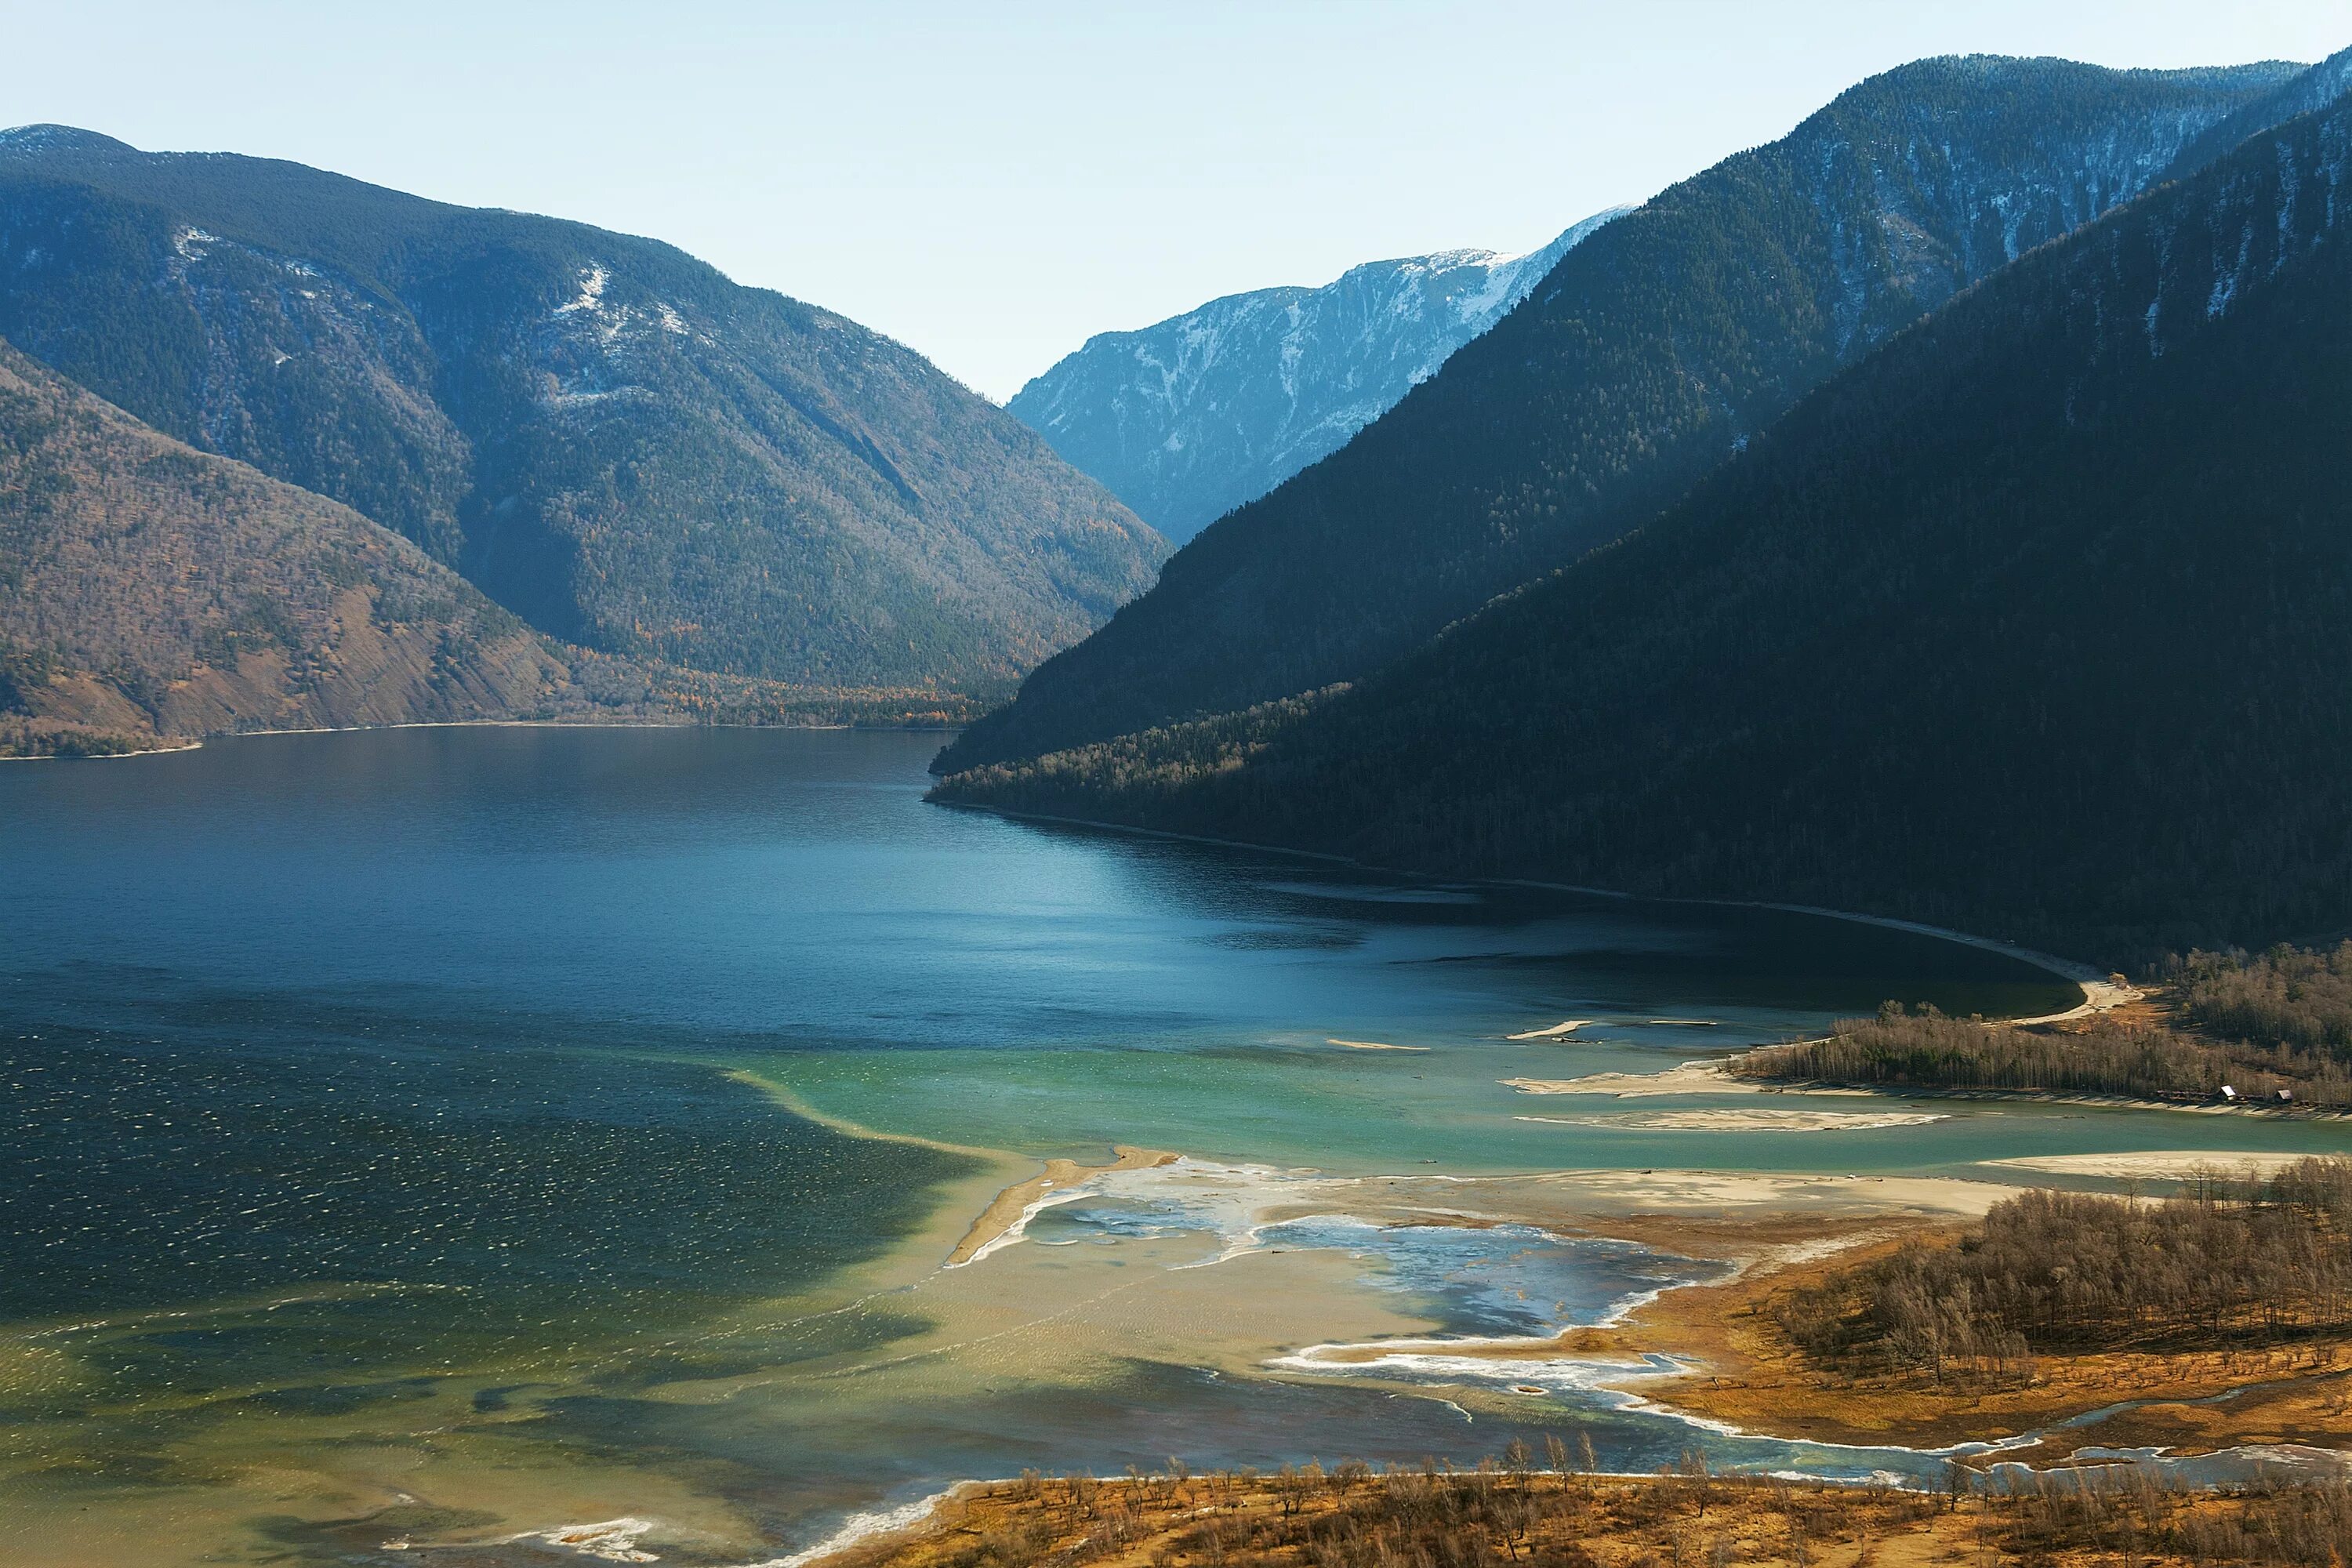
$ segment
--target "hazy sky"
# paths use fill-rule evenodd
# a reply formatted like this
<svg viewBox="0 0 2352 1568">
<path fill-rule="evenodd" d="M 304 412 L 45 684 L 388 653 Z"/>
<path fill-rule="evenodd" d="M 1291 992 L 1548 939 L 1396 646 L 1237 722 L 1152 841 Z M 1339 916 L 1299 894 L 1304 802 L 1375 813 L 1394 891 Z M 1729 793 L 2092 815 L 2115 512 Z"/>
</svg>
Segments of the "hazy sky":
<svg viewBox="0 0 2352 1568">
<path fill-rule="evenodd" d="M 445 200 L 542 211 L 667 239 L 752 282 L 824 304 L 899 338 L 999 399 L 1094 331 L 1140 325 L 1229 291 L 1326 280 L 1359 261 L 1462 245 L 1527 249 L 1602 205 L 1640 199 L 1735 151 L 1775 137 L 1855 79 L 1917 57 L 1951 52 L 2056 54 L 2123 67 L 2315 58 L 2352 43 L 2348 0 L 1994 0 L 1972 5 L 1873 0 L 1620 0 L 1614 4 L 1118 4 L 965 0 L 960 4 L 530 3 L 0 0 L 9 68 L 0 88 L 0 123 L 72 122 L 152 149 L 229 150 L 291 158 Z"/>
</svg>

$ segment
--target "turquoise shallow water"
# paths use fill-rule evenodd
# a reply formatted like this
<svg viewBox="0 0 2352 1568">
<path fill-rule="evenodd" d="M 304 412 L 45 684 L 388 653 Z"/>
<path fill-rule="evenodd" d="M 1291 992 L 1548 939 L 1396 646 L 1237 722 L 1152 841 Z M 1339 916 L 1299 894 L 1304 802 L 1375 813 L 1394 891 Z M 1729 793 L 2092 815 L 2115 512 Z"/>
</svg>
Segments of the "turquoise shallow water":
<svg viewBox="0 0 2352 1568">
<path fill-rule="evenodd" d="M 1598 1166 L 1968 1173 L 1983 1158 L 2131 1148 L 2331 1149 L 2332 1127 L 2042 1107 L 1926 1105 L 1926 1124 L 1838 1132 L 1664 1131 L 1619 1119 L 1664 1105 L 1519 1095 L 1500 1080 L 1640 1069 L 1810 1029 L 1890 996 L 2000 1014 L 2068 1005 L 2073 990 L 2012 960 L 1925 937 L 1811 917 L 1422 884 L 1277 857 L 1011 823 L 921 804 L 929 734 L 458 729 L 247 739 L 172 757 L 0 767 L 0 1498 L 53 1518 L 166 1519 L 207 1551 L 341 1562 L 399 1529 L 480 1531 L 511 1511 L 459 1481 L 507 1465 L 540 1489 L 514 1506 L 715 1498 L 737 1536 L 664 1556 L 726 1562 L 743 1533 L 790 1542 L 831 1516 L 967 1473 L 1080 1465 L 1488 1452 L 1510 1425 L 1388 1388 L 1258 1378 L 1142 1352 L 988 1372 L 993 1353 L 929 1348 L 963 1311 L 901 1292 L 836 1311 L 840 1290 L 992 1169 L 985 1156 L 864 1138 L 793 1114 L 763 1084 L 835 1120 L 959 1146 L 1091 1158 L 1115 1140 L 1283 1170 L 1447 1174 Z M 1429 1327 L 1486 1332 L 1592 1314 L 1675 1261 L 1515 1247 L 1507 1300 L 1448 1232 L 1368 1237 L 1340 1214 L 1287 1239 Z M 1204 1236 L 1108 1207 L 1041 1215 L 1034 1253 L 1164 1268 Z M 1591 1406 L 1597 1444 L 1631 1464 L 1670 1458 L 1690 1434 Z M 292 1455 L 322 1477 L 264 1509 L 240 1478 Z M 1562 1041 L 1507 1040 L 1572 1017 L 1593 1020 Z"/>
</svg>

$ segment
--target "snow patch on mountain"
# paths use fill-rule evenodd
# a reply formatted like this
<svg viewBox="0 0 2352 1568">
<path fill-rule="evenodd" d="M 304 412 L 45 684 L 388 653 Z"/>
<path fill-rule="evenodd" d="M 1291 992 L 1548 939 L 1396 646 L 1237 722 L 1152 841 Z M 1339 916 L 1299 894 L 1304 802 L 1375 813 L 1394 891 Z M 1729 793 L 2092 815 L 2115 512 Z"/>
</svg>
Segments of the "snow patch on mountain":
<svg viewBox="0 0 2352 1568">
<path fill-rule="evenodd" d="M 1026 385 L 1008 405 L 1068 460 L 1107 485 L 1171 539 L 1180 543 L 1216 519 L 1336 450 L 1522 300 L 1568 250 L 1626 208 L 1615 208 L 1584 220 L 1538 249 L 1515 255 L 1467 248 L 1360 265 L 1323 288 L 1276 288 L 1225 297 L 1139 331 L 1101 333 Z"/>
</svg>

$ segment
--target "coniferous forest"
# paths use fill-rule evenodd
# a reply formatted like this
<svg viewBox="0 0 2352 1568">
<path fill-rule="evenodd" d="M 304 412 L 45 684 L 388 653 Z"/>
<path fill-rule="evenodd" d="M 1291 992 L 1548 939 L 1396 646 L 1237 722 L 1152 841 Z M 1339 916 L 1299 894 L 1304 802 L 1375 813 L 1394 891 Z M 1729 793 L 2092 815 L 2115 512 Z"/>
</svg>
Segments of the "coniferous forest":
<svg viewBox="0 0 2352 1568">
<path fill-rule="evenodd" d="M 1037 669 L 1014 702 L 966 731 L 940 759 L 943 772 L 1013 760 L 1362 678 L 1500 595 L 1641 526 L 1832 374 L 2001 267 L 2164 180 L 2179 177 L 2305 103 L 2313 73 L 2266 66 L 2170 72 L 2116 71 L 2063 61 L 1972 58 L 1922 60 L 1858 84 L 1773 143 L 1740 153 L 1668 189 L 1575 247 L 1518 308 L 1339 451 L 1209 528 L 1169 562 L 1157 584 L 1092 637 Z"/>
<path fill-rule="evenodd" d="M 541 633 L 606 655 L 810 687 L 992 690 L 1093 626 L 1149 582 L 1166 544 L 1099 486 L 1058 459 L 1040 437 L 901 345 L 824 309 L 732 280 L 671 246 L 535 215 L 452 206 L 290 163 L 231 155 L 154 153 L 65 126 L 33 126 L 0 138 L 0 338 L 169 436 L 340 501 L 409 539 Z"/>
<path fill-rule="evenodd" d="M 1638 532 L 1494 604 L 1408 658 L 1350 686 L 946 779 L 940 798 L 1306 848 L 1433 872 L 1523 877 L 1660 894 L 1772 899 L 1906 916 L 2128 963 L 2175 952 L 2326 932 L 2352 920 L 2352 686 L 2342 680 L 2352 597 L 2352 249 L 2343 239 L 2352 112 L 2343 100 L 2267 132 L 1970 289 L 1813 394 Z"/>
</svg>

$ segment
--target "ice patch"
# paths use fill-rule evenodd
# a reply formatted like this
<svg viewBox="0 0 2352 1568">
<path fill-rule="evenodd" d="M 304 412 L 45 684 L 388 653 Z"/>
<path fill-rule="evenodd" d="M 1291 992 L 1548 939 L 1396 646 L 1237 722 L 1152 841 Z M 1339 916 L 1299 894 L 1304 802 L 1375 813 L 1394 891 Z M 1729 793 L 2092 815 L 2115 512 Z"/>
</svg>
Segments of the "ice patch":
<svg viewBox="0 0 2352 1568">
<path fill-rule="evenodd" d="M 894 1508 L 854 1514 L 848 1517 L 834 1533 L 814 1545 L 785 1555 L 749 1564 L 743 1568 L 799 1568 L 870 1539 L 913 1529 L 928 1519 L 940 1505 L 957 1494 L 959 1488 L 950 1488 L 929 1497 Z"/>
<path fill-rule="evenodd" d="M 502 1538 L 501 1543 L 533 1542 L 558 1547 L 583 1556 L 614 1563 L 651 1563 L 659 1561 L 658 1555 L 640 1549 L 638 1540 L 658 1528 L 656 1521 L 632 1516 L 600 1522 L 567 1525 Z M 407 1549 L 404 1543 L 386 1542 L 387 1549 Z"/>
</svg>

